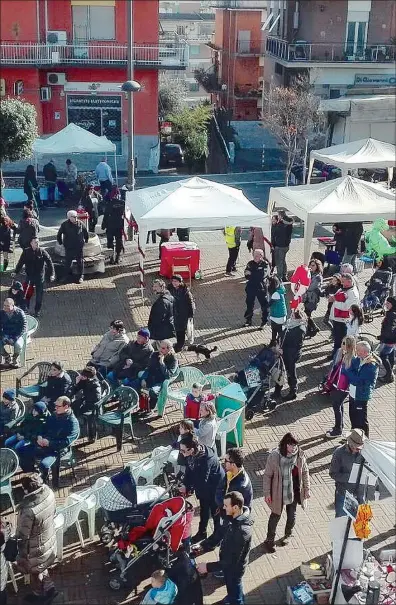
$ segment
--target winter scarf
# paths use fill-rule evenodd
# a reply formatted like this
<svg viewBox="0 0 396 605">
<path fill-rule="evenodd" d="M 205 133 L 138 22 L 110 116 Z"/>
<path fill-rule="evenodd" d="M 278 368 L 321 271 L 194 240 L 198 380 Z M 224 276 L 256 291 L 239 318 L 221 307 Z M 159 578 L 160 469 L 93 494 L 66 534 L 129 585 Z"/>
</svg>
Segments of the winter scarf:
<svg viewBox="0 0 396 605">
<path fill-rule="evenodd" d="M 282 480 L 282 495 L 283 505 L 287 505 L 292 503 L 294 499 L 293 483 L 292 476 L 292 469 L 296 464 L 297 460 L 298 452 L 294 454 L 286 456 L 280 456 L 280 465 Z"/>
</svg>

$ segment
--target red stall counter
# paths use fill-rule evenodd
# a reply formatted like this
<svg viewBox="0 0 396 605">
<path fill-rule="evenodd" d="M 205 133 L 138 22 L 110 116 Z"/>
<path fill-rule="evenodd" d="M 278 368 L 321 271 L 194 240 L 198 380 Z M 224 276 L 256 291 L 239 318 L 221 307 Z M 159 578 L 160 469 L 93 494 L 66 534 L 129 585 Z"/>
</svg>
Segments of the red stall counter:
<svg viewBox="0 0 396 605">
<path fill-rule="evenodd" d="M 200 270 L 200 250 L 195 242 L 168 242 L 161 245 L 161 252 L 160 275 L 169 279 L 172 277 L 172 265 L 175 264 L 181 265 L 184 263 L 178 260 L 174 262 L 174 258 L 181 259 L 186 259 L 191 258 L 191 276 L 194 277 L 196 272 Z M 189 277 L 188 272 L 179 272 L 185 281 Z"/>
</svg>

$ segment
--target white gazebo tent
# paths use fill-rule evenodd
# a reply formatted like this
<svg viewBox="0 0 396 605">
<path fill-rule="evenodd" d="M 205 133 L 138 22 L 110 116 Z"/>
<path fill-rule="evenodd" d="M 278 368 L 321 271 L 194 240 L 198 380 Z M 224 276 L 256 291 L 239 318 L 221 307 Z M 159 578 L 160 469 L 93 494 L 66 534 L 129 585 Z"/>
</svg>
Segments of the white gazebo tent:
<svg viewBox="0 0 396 605">
<path fill-rule="evenodd" d="M 268 211 L 270 214 L 275 204 L 284 207 L 304 221 L 304 263 L 309 261 L 315 223 L 324 223 L 366 221 L 373 221 L 378 218 L 391 219 L 395 214 L 395 197 L 393 193 L 380 185 L 373 184 L 350 176 L 347 176 L 317 184 L 288 187 L 270 188 Z"/>
<path fill-rule="evenodd" d="M 311 151 L 307 183 L 309 184 L 315 159 L 340 168 L 342 172 L 342 176 L 346 176 L 349 170 L 360 168 L 388 168 L 388 180 L 391 181 L 393 177 L 393 168 L 396 164 L 396 146 L 370 138 L 360 140 Z"/>
<path fill-rule="evenodd" d="M 270 239 L 270 216 L 256 208 L 245 196 L 241 190 L 197 177 L 193 177 L 185 180 L 175 181 L 167 184 L 150 187 L 126 193 L 126 207 L 132 214 L 139 227 L 140 276 L 142 289 L 144 285 L 144 263 L 147 232 L 152 230 L 178 228 L 223 228 L 229 225 L 245 227 L 253 226 L 262 228 L 265 236 Z"/>
<path fill-rule="evenodd" d="M 64 129 L 45 139 L 42 138 L 36 139 L 33 145 L 33 152 L 35 159 L 37 173 L 37 157 L 44 155 L 67 155 L 76 154 L 99 153 L 104 155 L 110 153 L 114 154 L 115 176 L 117 183 L 118 181 L 116 151 L 116 145 L 109 140 L 106 136 L 98 136 L 79 126 L 73 123 L 69 123 Z"/>
</svg>

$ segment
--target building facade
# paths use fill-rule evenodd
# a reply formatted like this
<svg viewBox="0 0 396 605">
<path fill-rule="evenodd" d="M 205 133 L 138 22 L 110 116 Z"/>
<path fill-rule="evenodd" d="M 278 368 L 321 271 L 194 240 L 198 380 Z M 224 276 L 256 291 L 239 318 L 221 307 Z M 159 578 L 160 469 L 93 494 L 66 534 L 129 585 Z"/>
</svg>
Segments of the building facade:
<svg viewBox="0 0 396 605">
<path fill-rule="evenodd" d="M 211 2 L 216 11 L 215 24 L 215 35 L 211 45 L 213 57 L 214 82 L 218 90 L 212 90 L 213 98 L 217 106 L 226 108 L 234 120 L 259 120 L 261 109 L 263 70 L 263 64 L 265 47 L 261 28 L 266 19 L 266 1 L 254 0 L 248 1 L 238 0 L 221 1 Z"/>
<path fill-rule="evenodd" d="M 212 64 L 212 53 L 207 43 L 211 41 L 215 28 L 215 17 L 214 10 L 210 8 L 207 1 L 192 0 L 188 1 L 166 0 L 168 1 L 160 1 L 159 6 L 160 32 L 159 30 L 160 41 L 170 40 L 177 44 L 183 39 L 187 42 L 189 49 L 189 63 L 185 71 L 176 71 L 171 74 L 174 78 L 183 79 L 187 89 L 185 101 L 189 106 L 193 106 L 203 101 L 210 100 L 210 95 L 194 76 L 197 70 L 203 73 L 210 72 Z"/>
<path fill-rule="evenodd" d="M 127 100 L 119 88 L 127 78 L 127 8 L 130 4 L 124 0 L 40 0 L 27 2 L 23 0 L 2 0 L 0 7 L 1 41 L 0 48 L 2 96 L 19 96 L 34 104 L 37 110 L 39 132 L 43 135 L 53 134 L 73 122 L 100 136 L 105 135 L 116 144 L 120 167 L 125 168 L 127 151 Z M 188 48 L 185 42 L 159 41 L 158 30 L 158 0 L 133 0 L 134 62 L 134 78 L 142 85 L 142 90 L 134 96 L 134 132 L 138 171 L 152 169 L 158 155 L 158 74 L 161 69 L 184 70 L 188 63 Z"/>
<path fill-rule="evenodd" d="M 296 74 L 306 74 L 316 93 L 324 99 L 333 99 L 351 94 L 366 95 L 385 94 L 396 86 L 395 69 L 396 5 L 393 0 L 269 0 L 268 5 L 268 16 L 265 25 L 266 48 L 264 70 L 264 81 L 266 87 L 290 84 Z"/>
</svg>

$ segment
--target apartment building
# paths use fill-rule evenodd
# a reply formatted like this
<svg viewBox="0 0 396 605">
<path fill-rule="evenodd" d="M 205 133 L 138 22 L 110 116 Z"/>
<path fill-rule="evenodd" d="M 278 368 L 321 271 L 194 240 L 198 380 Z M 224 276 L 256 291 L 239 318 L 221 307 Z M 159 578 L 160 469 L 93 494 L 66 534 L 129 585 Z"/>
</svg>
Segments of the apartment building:
<svg viewBox="0 0 396 605">
<path fill-rule="evenodd" d="M 181 39 L 187 42 L 189 49 L 189 62 L 185 71 L 176 71 L 171 75 L 175 78 L 184 79 L 187 88 L 186 101 L 191 107 L 205 100 L 210 100 L 210 95 L 203 86 L 199 84 L 195 77 L 195 73 L 197 70 L 203 73 L 210 71 L 212 64 L 212 55 L 207 43 L 211 41 L 215 26 L 215 17 L 214 10 L 210 8 L 209 2 L 205 1 L 193 0 L 195 1 L 159 1 L 159 16 L 160 22 L 159 39 L 163 41 L 170 40 L 177 44 Z"/>
<path fill-rule="evenodd" d="M 220 107 L 224 107 L 231 112 L 232 120 L 257 120 L 261 112 L 262 87 L 263 79 L 263 65 L 265 48 L 261 28 L 266 19 L 266 1 L 254 0 L 220 0 L 211 2 L 216 11 L 215 22 L 215 35 L 211 44 L 213 59 L 213 79 L 209 82 L 213 100 Z"/>
<path fill-rule="evenodd" d="M 34 104 L 37 110 L 39 133 L 45 135 L 53 134 L 73 122 L 98 135 L 105 135 L 115 143 L 120 156 L 119 165 L 124 168 L 127 151 L 127 100 L 119 88 L 127 78 L 127 9 L 130 4 L 124 0 L 2 0 L 0 4 L 0 23 L 1 96 L 19 96 Z M 134 78 L 141 83 L 142 89 L 135 97 L 135 117 L 134 122 L 135 146 L 139 170 L 148 170 L 153 149 L 158 143 L 158 70 L 184 70 L 188 64 L 188 45 L 183 41 L 159 40 L 158 31 L 159 0 L 133 0 L 134 58 Z"/>
</svg>

